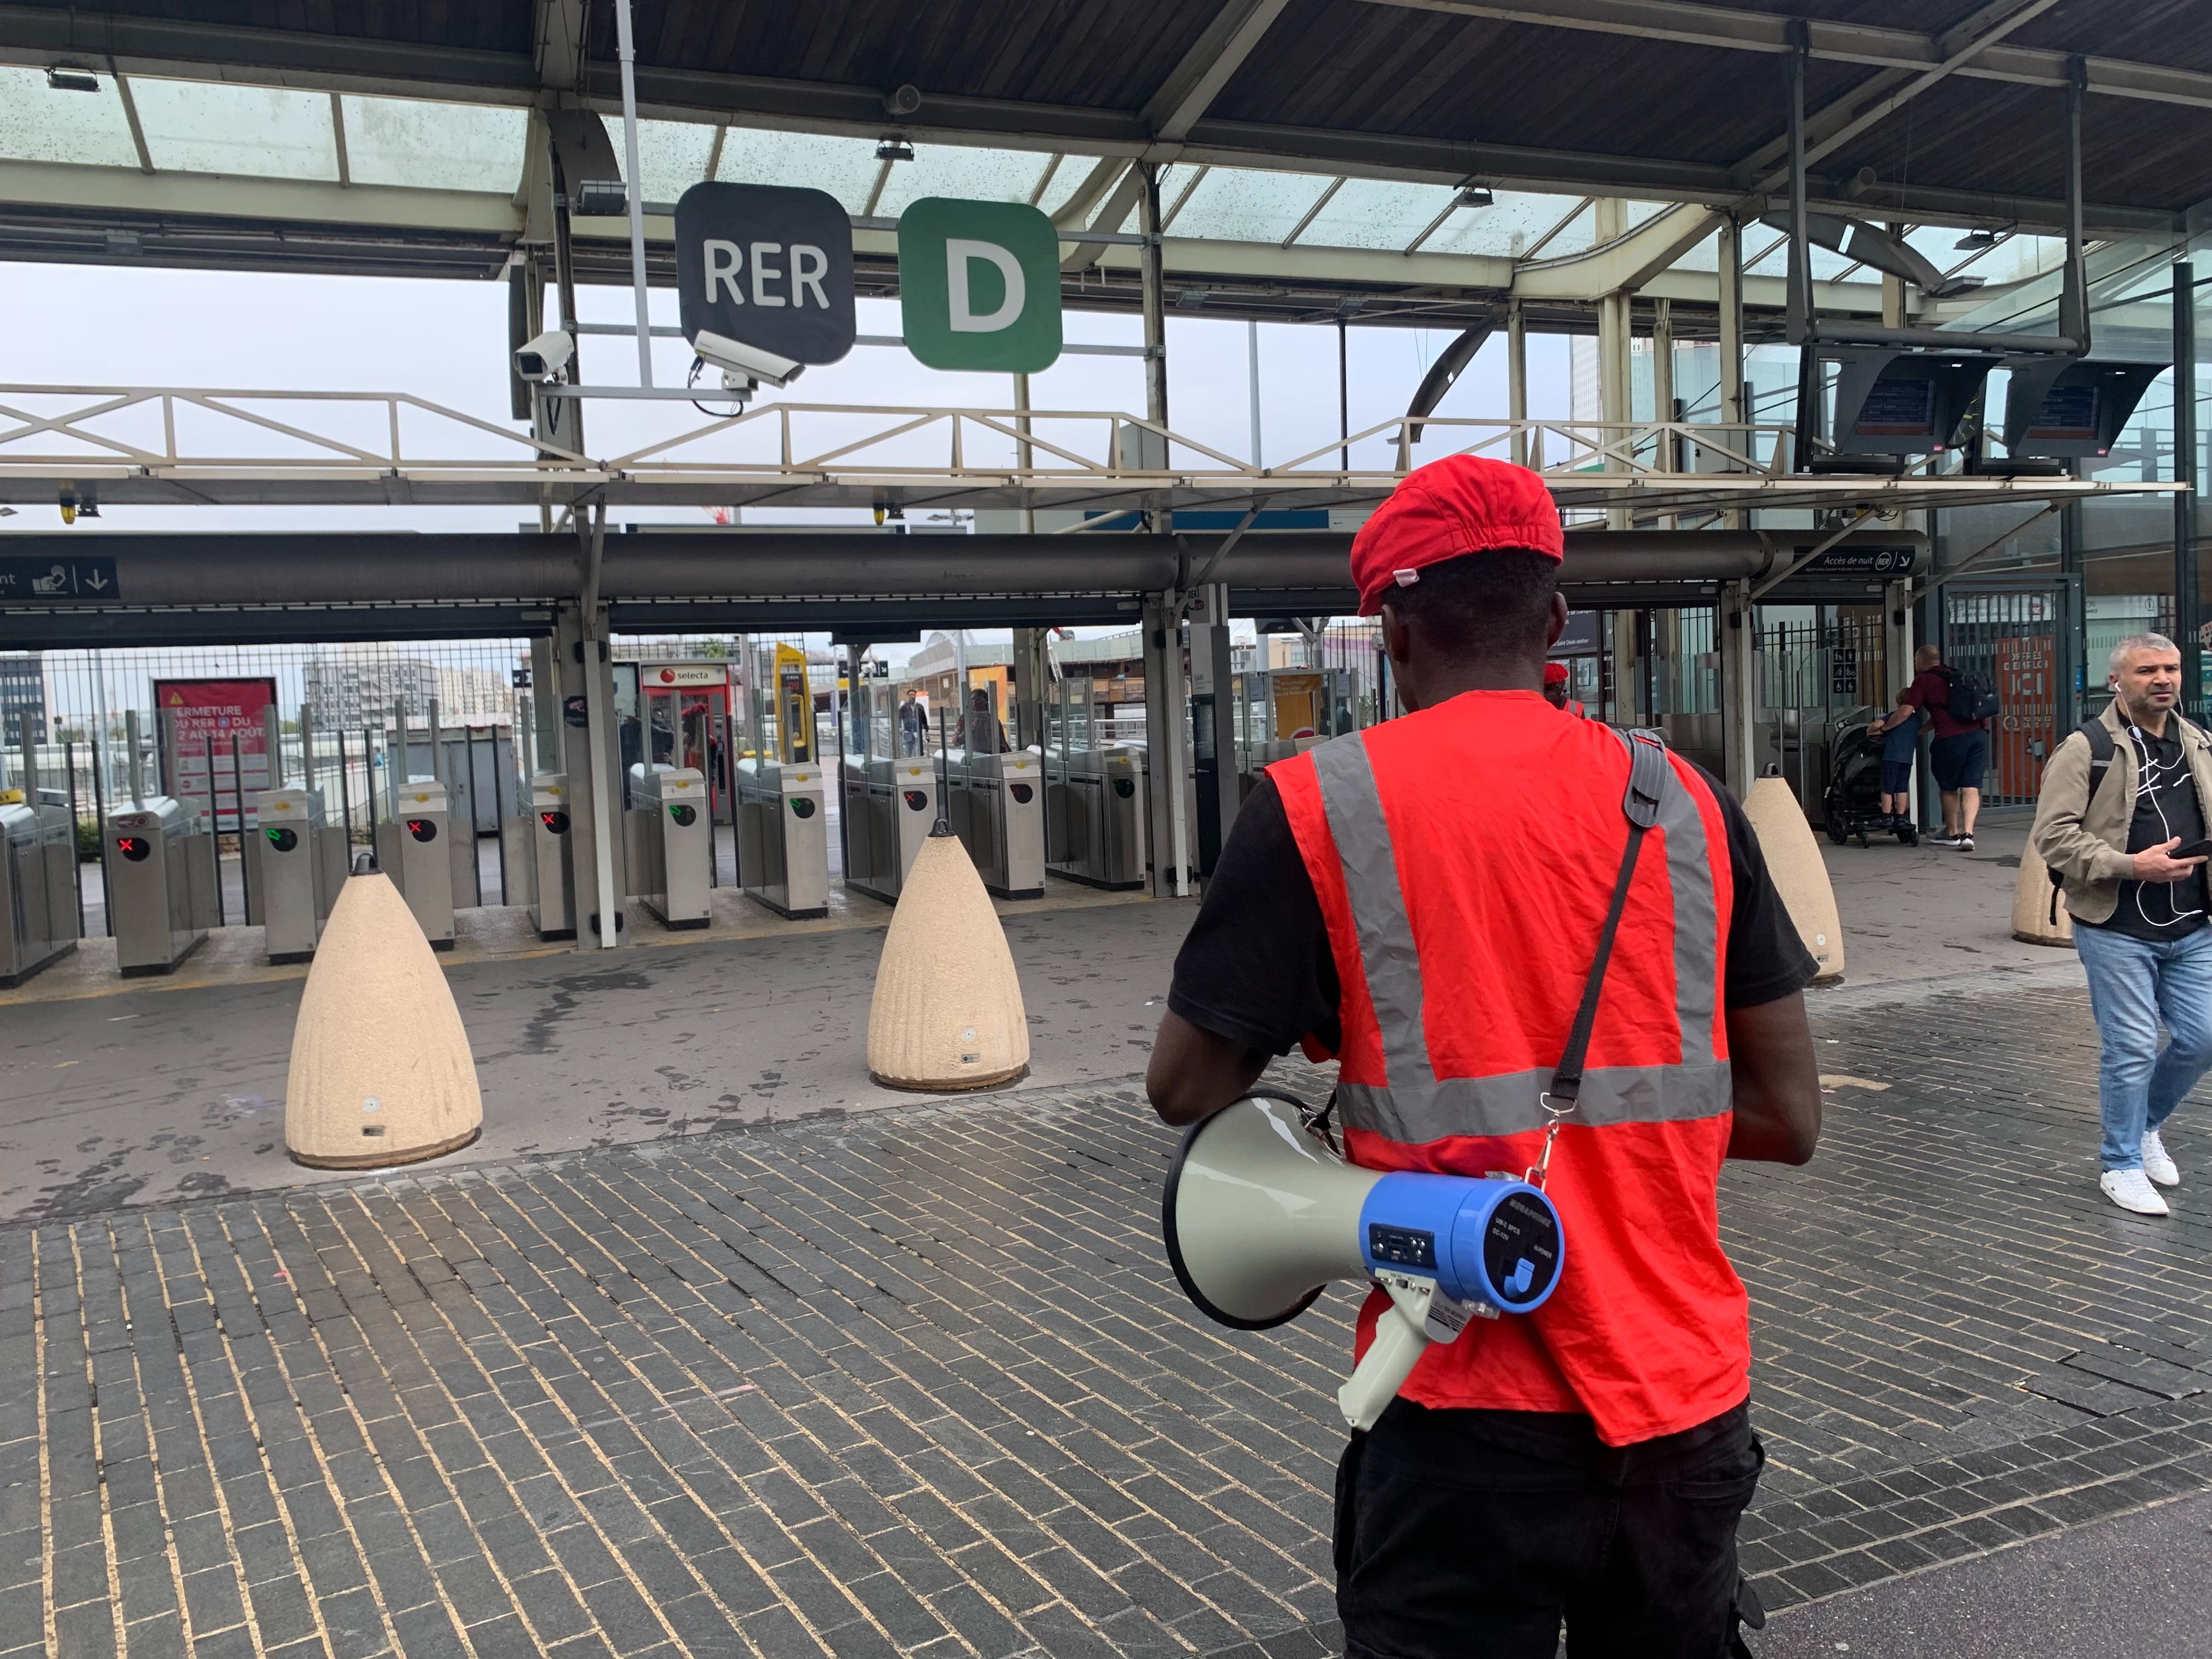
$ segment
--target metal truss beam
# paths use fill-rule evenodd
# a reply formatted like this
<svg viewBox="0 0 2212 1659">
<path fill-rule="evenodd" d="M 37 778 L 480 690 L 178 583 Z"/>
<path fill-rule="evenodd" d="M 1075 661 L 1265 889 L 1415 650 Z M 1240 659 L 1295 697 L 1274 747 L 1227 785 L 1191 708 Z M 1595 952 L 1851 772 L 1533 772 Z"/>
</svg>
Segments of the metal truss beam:
<svg viewBox="0 0 2212 1659">
<path fill-rule="evenodd" d="M 1287 4 L 1289 0 L 1230 0 L 1146 105 L 1141 117 L 1158 139 L 1172 142 L 1184 137 L 1247 58 Z"/>
</svg>

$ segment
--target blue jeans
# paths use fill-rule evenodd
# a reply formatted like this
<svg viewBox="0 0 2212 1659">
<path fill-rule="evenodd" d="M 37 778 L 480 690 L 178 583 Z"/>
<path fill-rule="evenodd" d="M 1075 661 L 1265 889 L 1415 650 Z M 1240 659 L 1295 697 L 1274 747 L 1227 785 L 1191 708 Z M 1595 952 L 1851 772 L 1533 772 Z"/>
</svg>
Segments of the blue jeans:
<svg viewBox="0 0 2212 1659">
<path fill-rule="evenodd" d="M 2107 1170 L 2142 1168 L 2141 1139 L 2147 1131 L 2158 1129 L 2212 1064 L 2212 927 L 2200 927 L 2173 940 L 2152 943 L 2102 927 L 2076 926 L 2073 937 L 2087 974 L 2094 1017 L 2100 1035 L 2100 1097 L 2102 1122 L 2101 1164 Z M 2162 1017 L 2171 1039 L 2161 1050 L 2157 1030 Z"/>
</svg>

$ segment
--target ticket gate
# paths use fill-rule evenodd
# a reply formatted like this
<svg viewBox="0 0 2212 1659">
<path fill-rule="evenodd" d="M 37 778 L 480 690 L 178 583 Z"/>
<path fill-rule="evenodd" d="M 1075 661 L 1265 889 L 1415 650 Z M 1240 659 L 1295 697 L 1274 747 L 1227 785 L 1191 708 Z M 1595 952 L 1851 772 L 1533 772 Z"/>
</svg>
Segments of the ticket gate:
<svg viewBox="0 0 2212 1659">
<path fill-rule="evenodd" d="M 950 826 L 963 842 L 988 891 L 1000 898 L 1025 899 L 1042 896 L 1045 874 L 1042 770 L 1039 756 L 1028 752 L 981 753 L 951 751 L 945 759 Z"/>
<path fill-rule="evenodd" d="M 393 791 L 396 817 L 375 827 L 378 866 L 398 886 L 425 937 L 434 949 L 451 950 L 454 941 L 454 872 L 446 791 L 443 785 L 430 778 L 415 777 Z"/>
<path fill-rule="evenodd" d="M 744 891 L 775 912 L 791 919 L 819 918 L 828 915 L 827 822 L 823 769 L 813 763 L 780 763 L 749 757 L 738 762 L 737 793 L 738 875 Z"/>
<path fill-rule="evenodd" d="M 629 793 L 641 858 L 635 870 L 637 894 L 646 908 L 671 928 L 701 928 L 709 925 L 713 823 L 706 781 L 697 769 L 638 763 L 629 769 Z"/>
<path fill-rule="evenodd" d="M 281 787 L 255 796 L 258 832 L 246 837 L 247 923 L 265 928 L 267 959 L 275 963 L 312 960 L 336 890 L 328 882 L 331 830 L 325 825 L 321 792 L 310 788 Z"/>
<path fill-rule="evenodd" d="M 532 817 L 527 824 L 528 867 L 532 881 L 534 924 L 541 939 L 573 938 L 575 933 L 574 878 L 570 857 L 568 802 L 565 774 L 540 773 L 531 779 Z"/>
<path fill-rule="evenodd" d="M 1146 779 L 1145 750 L 1133 745 L 1112 745 L 1052 756 L 1048 763 L 1059 775 L 1049 786 L 1048 866 L 1053 874 L 1089 885 L 1116 890 L 1141 888 L 1146 881 Z"/>
<path fill-rule="evenodd" d="M 197 817 L 188 804 L 171 797 L 152 796 L 110 813 L 102 834 L 110 895 L 110 930 L 115 939 L 119 970 L 126 976 L 168 973 L 205 940 L 212 917 L 216 866 L 212 837 L 200 831 Z"/>
<path fill-rule="evenodd" d="M 896 758 L 850 757 L 843 763 L 844 783 L 845 885 L 886 902 L 896 903 L 905 876 L 937 819 L 939 810 L 937 767 L 933 757 L 918 756 Z"/>
<path fill-rule="evenodd" d="M 78 927 L 75 890 L 76 860 L 74 826 L 68 807 L 39 803 L 34 787 L 27 801 L 15 789 L 0 797 L 0 900 L 7 926 L 0 939 L 0 987 L 14 987 L 77 947 Z"/>
</svg>

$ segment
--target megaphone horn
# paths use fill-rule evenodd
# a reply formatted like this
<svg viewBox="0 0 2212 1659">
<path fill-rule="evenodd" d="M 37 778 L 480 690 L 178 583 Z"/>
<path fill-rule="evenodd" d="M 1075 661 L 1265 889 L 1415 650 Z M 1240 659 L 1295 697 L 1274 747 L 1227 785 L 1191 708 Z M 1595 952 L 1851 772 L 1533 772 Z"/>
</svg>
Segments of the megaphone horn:
<svg viewBox="0 0 2212 1659">
<path fill-rule="evenodd" d="M 1356 1431 L 1372 1427 L 1429 1343 L 1454 1341 L 1471 1318 L 1532 1311 L 1552 1294 L 1564 1263 L 1565 1242 L 1557 1211 L 1542 1190 L 1509 1176 L 1471 1177 L 1365 1170 L 1346 1164 L 1306 1127 L 1304 1104 L 1286 1094 L 1254 1093 L 1187 1131 L 1167 1177 L 1163 1202 L 1164 1241 L 1179 1285 L 1203 1314 L 1236 1329 L 1267 1329 L 1297 1317 L 1332 1280 L 1368 1279 L 1389 1293 L 1395 1307 L 1338 1398 L 1347 1424 Z"/>
</svg>

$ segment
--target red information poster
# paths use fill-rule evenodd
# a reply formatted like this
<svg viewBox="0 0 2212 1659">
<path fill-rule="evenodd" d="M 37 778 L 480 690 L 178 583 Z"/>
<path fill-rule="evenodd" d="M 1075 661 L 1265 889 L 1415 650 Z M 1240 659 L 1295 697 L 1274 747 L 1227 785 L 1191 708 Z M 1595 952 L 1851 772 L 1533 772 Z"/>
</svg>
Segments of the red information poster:
<svg viewBox="0 0 2212 1659">
<path fill-rule="evenodd" d="M 212 764 L 215 822 L 219 833 L 236 833 L 240 787 L 249 827 L 253 823 L 254 795 L 270 787 L 266 742 L 265 714 L 277 701 L 275 678 L 238 679 L 160 679 L 154 682 L 155 702 L 164 720 L 173 724 L 177 776 L 170 781 L 174 794 L 196 804 L 204 815 L 209 809 L 210 761 Z M 234 766 L 234 751 L 243 771 L 242 787 Z"/>
<path fill-rule="evenodd" d="M 1984 786 L 1985 792 L 2007 799 L 2033 801 L 2039 793 L 2044 760 L 2054 745 L 2054 662 L 2052 637 L 2047 634 L 2028 634 L 1998 638 L 1996 687 L 2002 705 L 1992 745 L 1993 776 Z"/>
</svg>

